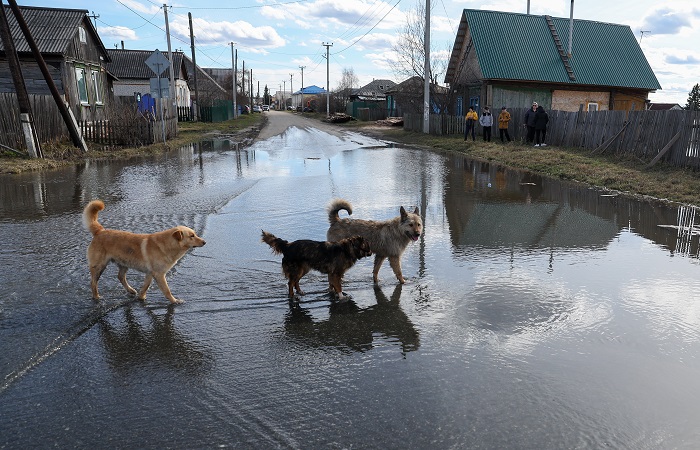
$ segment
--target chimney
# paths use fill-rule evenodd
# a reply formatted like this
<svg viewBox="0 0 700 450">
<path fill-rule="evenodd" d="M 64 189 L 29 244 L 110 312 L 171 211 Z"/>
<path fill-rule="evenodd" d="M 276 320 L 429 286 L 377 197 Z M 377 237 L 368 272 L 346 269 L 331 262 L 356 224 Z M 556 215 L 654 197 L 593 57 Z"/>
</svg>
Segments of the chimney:
<svg viewBox="0 0 700 450">
<path fill-rule="evenodd" d="M 122 39 L 121 44 L 121 48 L 123 51 L 124 47 L 124 42 Z"/>
<path fill-rule="evenodd" d="M 573 27 L 573 18 L 574 4 L 574 0 L 571 0 L 570 17 L 569 41 L 568 44 L 568 58 L 571 59 L 572 55 L 572 49 Z"/>
</svg>

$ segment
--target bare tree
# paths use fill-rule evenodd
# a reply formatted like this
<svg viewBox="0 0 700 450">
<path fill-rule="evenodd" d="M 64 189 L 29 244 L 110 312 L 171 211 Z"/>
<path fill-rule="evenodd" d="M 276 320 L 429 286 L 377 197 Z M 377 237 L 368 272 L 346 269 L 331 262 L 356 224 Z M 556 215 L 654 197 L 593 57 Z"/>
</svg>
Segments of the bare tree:
<svg viewBox="0 0 700 450">
<path fill-rule="evenodd" d="M 417 0 L 414 8 L 407 12 L 405 25 L 399 33 L 397 43 L 391 48 L 396 57 L 393 63 L 393 70 L 398 79 L 408 79 L 417 76 L 422 83 L 425 78 L 425 70 L 424 66 L 425 56 L 425 1 Z M 431 49 L 429 81 L 430 81 L 430 90 L 431 104 L 439 110 L 441 114 L 446 114 L 453 100 L 449 89 L 440 86 L 438 80 L 441 74 L 446 72 L 448 61 L 444 56 L 450 54 L 450 49 L 446 52 L 437 52 Z M 411 91 L 417 88 L 422 95 L 422 86 L 412 80 L 409 84 Z M 416 103 L 422 111 L 422 97 L 420 102 Z M 408 91 L 402 95 L 409 95 Z"/>
<path fill-rule="evenodd" d="M 342 75 L 334 94 L 334 107 L 335 111 L 344 111 L 354 88 L 359 87 L 359 80 L 353 69 L 354 68 L 343 68 Z"/>
</svg>

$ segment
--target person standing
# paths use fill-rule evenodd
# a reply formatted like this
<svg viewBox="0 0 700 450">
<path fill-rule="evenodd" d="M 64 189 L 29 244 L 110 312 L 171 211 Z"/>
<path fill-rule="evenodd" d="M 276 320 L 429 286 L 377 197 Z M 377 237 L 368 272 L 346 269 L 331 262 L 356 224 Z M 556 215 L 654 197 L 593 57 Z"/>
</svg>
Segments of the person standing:
<svg viewBox="0 0 700 450">
<path fill-rule="evenodd" d="M 545 141 L 547 126 L 549 118 L 547 113 L 542 106 L 539 106 L 535 115 L 535 140 L 536 142 L 535 147 L 546 146 Z"/>
<path fill-rule="evenodd" d="M 493 122 L 493 118 L 490 111 L 489 107 L 485 107 L 481 117 L 479 118 L 479 122 L 483 129 L 483 135 L 484 141 L 490 142 L 491 137 L 491 133 Z"/>
<path fill-rule="evenodd" d="M 471 134 L 473 141 L 475 141 L 475 124 L 479 117 L 475 111 L 473 106 L 470 106 L 465 118 L 466 122 L 465 125 L 465 129 L 464 140 L 467 140 L 469 134 Z"/>
<path fill-rule="evenodd" d="M 512 141 L 508 132 L 508 128 L 511 117 L 510 113 L 507 110 L 506 106 L 503 106 L 500 113 L 498 118 L 499 126 L 499 132 L 502 143 L 504 142 L 504 134 L 508 142 Z"/>
<path fill-rule="evenodd" d="M 535 116 L 538 106 L 538 102 L 533 102 L 531 108 L 525 114 L 524 120 L 524 124 L 527 130 L 526 139 L 526 143 L 529 144 L 533 143 L 535 132 Z"/>
</svg>

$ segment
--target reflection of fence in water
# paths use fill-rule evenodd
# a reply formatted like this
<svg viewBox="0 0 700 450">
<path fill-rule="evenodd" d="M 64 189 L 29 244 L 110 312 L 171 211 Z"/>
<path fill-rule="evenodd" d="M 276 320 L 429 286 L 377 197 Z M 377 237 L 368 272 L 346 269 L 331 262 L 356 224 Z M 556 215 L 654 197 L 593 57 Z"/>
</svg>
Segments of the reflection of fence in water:
<svg viewBox="0 0 700 450">
<path fill-rule="evenodd" d="M 695 225 L 695 221 L 697 208 L 690 206 L 681 206 L 678 210 L 677 231 L 676 252 L 686 256 L 691 256 L 692 249 L 692 241 L 694 236 L 700 235 L 700 228 Z"/>
</svg>

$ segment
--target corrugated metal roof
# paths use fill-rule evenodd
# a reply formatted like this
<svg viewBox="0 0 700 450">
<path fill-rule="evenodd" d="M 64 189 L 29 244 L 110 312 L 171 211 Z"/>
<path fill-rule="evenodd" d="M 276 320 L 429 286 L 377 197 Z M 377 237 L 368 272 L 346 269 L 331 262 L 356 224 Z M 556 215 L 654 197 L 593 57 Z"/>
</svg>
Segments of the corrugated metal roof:
<svg viewBox="0 0 700 450">
<path fill-rule="evenodd" d="M 481 10 L 464 9 L 460 30 L 468 26 L 480 67 L 484 79 L 496 79 L 530 81 L 579 85 L 595 85 L 647 89 L 662 89 L 629 26 L 591 21 L 574 19 L 572 55 L 569 60 L 576 80 L 570 80 L 544 16 Z M 569 18 L 551 18 L 566 52 L 568 50 Z M 458 58 L 453 50 L 447 77 L 453 77 Z M 461 48 L 466 34 L 458 34 L 454 46 Z"/>
<path fill-rule="evenodd" d="M 78 32 L 78 27 L 83 25 L 95 38 L 104 51 L 103 45 L 90 21 L 86 20 L 88 11 L 75 9 L 65 9 L 19 6 L 20 11 L 41 53 L 52 54 L 65 54 L 75 36 Z M 31 49 L 24 36 L 10 7 L 4 4 L 11 35 L 18 53 L 30 53 Z M 4 47 L 0 41 L 0 50 L 4 51 Z"/>
<path fill-rule="evenodd" d="M 310 85 L 312 86 L 307 86 L 303 88 L 304 90 L 304 94 L 312 95 L 317 94 L 326 94 L 327 92 L 326 90 L 322 88 L 315 85 Z M 293 93 L 293 95 L 298 95 L 302 94 L 301 89 Z"/>
<path fill-rule="evenodd" d="M 116 49 L 108 49 L 107 51 L 112 61 L 106 64 L 106 69 L 120 79 L 149 79 L 157 76 L 148 66 L 145 61 L 153 54 L 154 50 L 138 50 Z M 183 64 L 183 52 L 173 52 L 173 65 L 176 79 L 180 78 L 180 69 Z M 161 77 L 169 78 L 169 67 L 161 75 Z M 163 54 L 168 59 L 168 54 L 166 50 Z M 184 71 L 188 72 L 185 66 Z"/>
</svg>

